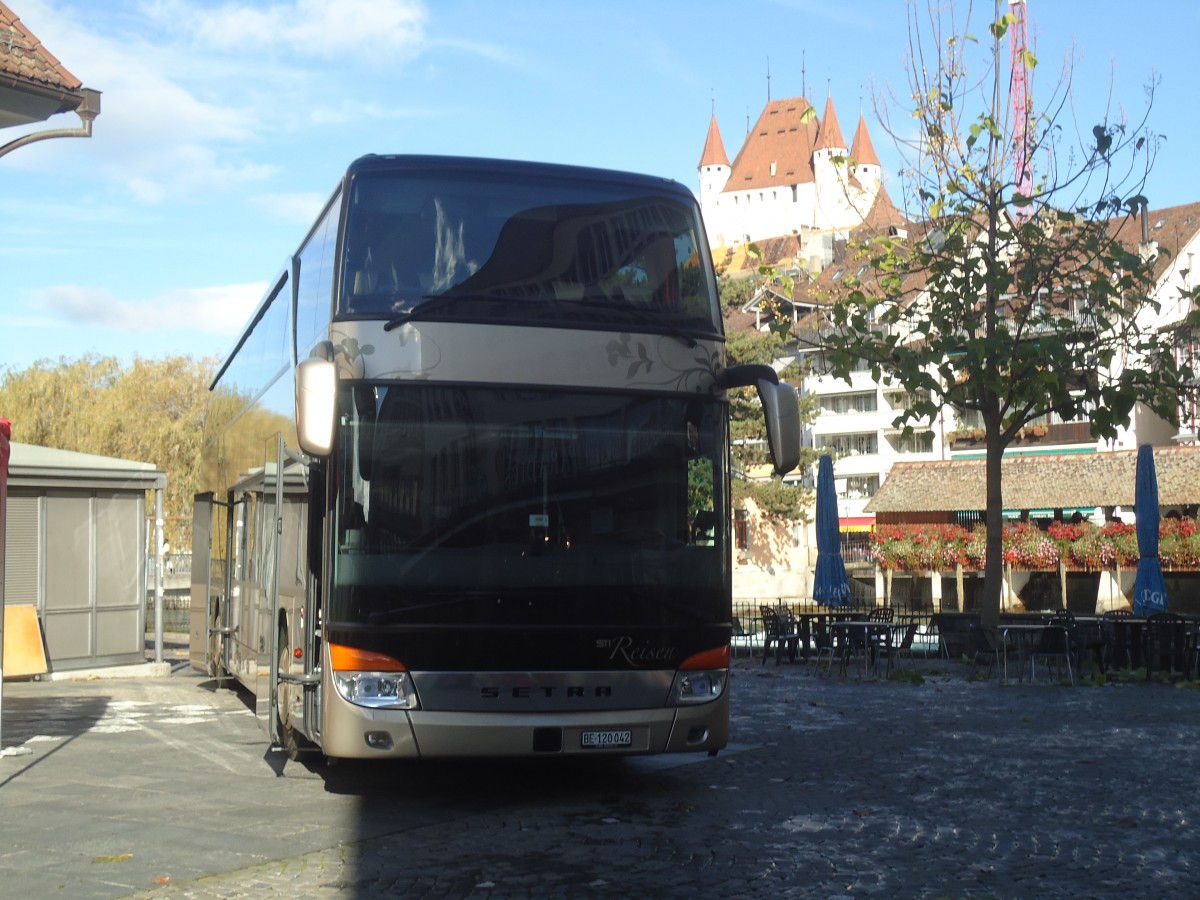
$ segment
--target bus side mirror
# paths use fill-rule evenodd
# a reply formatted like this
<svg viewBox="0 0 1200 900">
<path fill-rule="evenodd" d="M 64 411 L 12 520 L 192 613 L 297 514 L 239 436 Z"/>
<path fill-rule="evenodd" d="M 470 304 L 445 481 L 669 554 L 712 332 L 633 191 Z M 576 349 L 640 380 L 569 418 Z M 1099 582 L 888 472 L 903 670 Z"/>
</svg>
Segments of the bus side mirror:
<svg viewBox="0 0 1200 900">
<path fill-rule="evenodd" d="M 337 377 L 336 364 L 330 360 L 313 357 L 299 362 L 296 371 L 296 415 L 297 437 L 301 450 L 312 457 L 326 457 L 332 452 L 336 419 Z"/>
<path fill-rule="evenodd" d="M 757 388 L 766 421 L 768 442 L 776 476 L 782 476 L 796 468 L 800 458 L 800 421 L 798 396 L 794 388 L 786 383 L 775 383 L 768 380 L 757 380 Z"/>
</svg>

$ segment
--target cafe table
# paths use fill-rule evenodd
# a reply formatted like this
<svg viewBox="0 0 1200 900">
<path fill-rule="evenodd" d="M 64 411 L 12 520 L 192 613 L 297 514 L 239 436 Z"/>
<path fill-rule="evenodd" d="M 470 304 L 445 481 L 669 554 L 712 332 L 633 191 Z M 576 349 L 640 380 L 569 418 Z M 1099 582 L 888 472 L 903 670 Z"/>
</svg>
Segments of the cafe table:
<svg viewBox="0 0 1200 900">
<path fill-rule="evenodd" d="M 891 664 L 891 623 L 870 620 L 862 618 L 848 619 L 843 618 L 828 623 L 835 650 L 840 650 L 841 660 L 841 674 L 847 674 L 849 657 L 854 650 L 861 649 L 862 653 L 859 668 L 859 676 L 864 678 L 868 662 L 878 674 L 878 652 L 880 647 L 887 647 L 889 669 Z"/>
<path fill-rule="evenodd" d="M 1064 637 L 1064 645 L 1070 652 L 1070 635 L 1067 627 L 1059 623 L 1047 621 L 1039 623 L 1025 622 L 1001 624 L 1000 629 L 1006 645 L 1012 644 L 1016 648 L 1018 655 L 1018 681 L 1023 681 L 1023 670 L 1027 653 L 1030 661 L 1030 683 L 1036 679 L 1033 664 L 1033 655 L 1039 636 L 1048 629 L 1055 629 L 1062 632 Z"/>
</svg>

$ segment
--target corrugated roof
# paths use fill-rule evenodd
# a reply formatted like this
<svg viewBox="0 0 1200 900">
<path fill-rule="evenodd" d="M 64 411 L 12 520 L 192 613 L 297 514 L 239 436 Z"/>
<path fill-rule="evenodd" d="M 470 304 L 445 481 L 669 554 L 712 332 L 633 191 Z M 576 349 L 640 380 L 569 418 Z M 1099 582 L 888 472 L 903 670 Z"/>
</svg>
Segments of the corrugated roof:
<svg viewBox="0 0 1200 900">
<path fill-rule="evenodd" d="M 1134 505 L 1137 451 L 1116 451 L 1087 454 L 1054 454 L 1005 457 L 1002 462 L 1003 508 L 1012 510 Z M 874 514 L 982 511 L 986 508 L 985 459 L 896 463 L 864 511 Z M 1156 447 L 1154 452 L 1161 506 L 1200 504 L 1200 446 Z"/>
<path fill-rule="evenodd" d="M 157 467 L 151 463 L 141 462 L 13 442 L 11 442 L 10 468 L 14 473 L 20 469 L 49 469 L 124 472 L 140 472 L 157 473 Z"/>
</svg>

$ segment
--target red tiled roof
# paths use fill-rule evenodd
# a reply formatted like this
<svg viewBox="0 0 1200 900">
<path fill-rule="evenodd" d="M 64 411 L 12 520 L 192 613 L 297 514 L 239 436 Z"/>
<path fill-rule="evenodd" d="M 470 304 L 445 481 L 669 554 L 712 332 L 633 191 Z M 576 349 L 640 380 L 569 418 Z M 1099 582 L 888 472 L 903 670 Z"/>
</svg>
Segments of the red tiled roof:
<svg viewBox="0 0 1200 900">
<path fill-rule="evenodd" d="M 82 82 L 67 70 L 20 21 L 13 11 L 0 1 L 0 72 L 34 85 L 42 85 L 74 92 L 82 87 Z"/>
<path fill-rule="evenodd" d="M 782 186 L 813 182 L 812 152 L 818 126 L 808 101 L 802 97 L 777 100 L 768 103 L 732 164 L 730 177 L 725 190 L 731 192 L 763 187 Z"/>
<path fill-rule="evenodd" d="M 843 137 L 835 112 L 831 95 L 827 100 L 824 115 L 821 122 L 818 137 L 814 149 L 818 150 L 825 149 L 835 149 L 846 150 L 847 146 Z"/>
<path fill-rule="evenodd" d="M 1134 501 L 1137 451 L 1117 451 L 1086 454 L 1062 454 L 1007 456 L 1002 460 L 1002 493 L 1004 509 L 1052 509 L 1117 505 L 1132 508 Z M 921 462 L 897 462 L 865 509 L 869 513 L 912 513 L 978 511 L 986 509 L 985 459 Z M 1188 505 L 1200 502 L 1200 446 L 1155 447 L 1154 454 L 1161 506 Z"/>
<path fill-rule="evenodd" d="M 711 119 L 701 159 L 699 163 L 700 168 L 713 165 L 729 166 L 729 162 L 718 127 L 715 113 Z"/>
<path fill-rule="evenodd" d="M 850 155 L 856 165 L 872 165 L 877 166 L 881 165 L 870 137 L 865 120 L 860 113 Z"/>
<path fill-rule="evenodd" d="M 1156 281 L 1161 278 L 1187 243 L 1200 232 L 1200 202 L 1160 209 L 1151 209 L 1146 212 L 1148 239 L 1157 243 L 1161 251 L 1157 255 L 1151 268 Z M 1125 248 L 1133 252 L 1138 252 L 1142 236 L 1142 223 L 1139 216 L 1130 215 L 1110 219 L 1109 228 Z"/>
</svg>

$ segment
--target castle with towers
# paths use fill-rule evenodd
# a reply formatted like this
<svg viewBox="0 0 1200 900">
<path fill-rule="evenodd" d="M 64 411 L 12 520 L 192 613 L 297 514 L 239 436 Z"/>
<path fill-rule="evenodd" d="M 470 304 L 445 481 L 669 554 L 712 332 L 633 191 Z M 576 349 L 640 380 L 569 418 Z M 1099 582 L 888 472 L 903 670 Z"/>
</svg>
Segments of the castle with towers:
<svg viewBox="0 0 1200 900">
<path fill-rule="evenodd" d="M 815 273 L 832 261 L 835 243 L 846 239 L 850 230 L 873 220 L 894 221 L 897 214 L 882 183 L 882 169 L 861 113 L 850 145 L 846 143 L 830 96 L 826 101 L 824 114 L 818 119 L 815 108 L 803 97 L 769 101 L 730 164 L 714 111 L 699 165 L 699 198 L 712 249 L 722 248 L 728 254 L 771 238 L 790 236 L 788 256 L 797 264 Z"/>
</svg>

